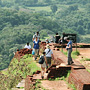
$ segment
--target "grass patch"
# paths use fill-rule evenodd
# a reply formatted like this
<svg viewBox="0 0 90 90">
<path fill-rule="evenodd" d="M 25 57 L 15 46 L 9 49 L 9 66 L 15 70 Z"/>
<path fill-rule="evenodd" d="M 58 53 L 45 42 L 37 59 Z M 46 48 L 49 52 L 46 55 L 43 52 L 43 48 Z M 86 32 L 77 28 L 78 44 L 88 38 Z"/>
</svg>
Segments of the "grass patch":
<svg viewBox="0 0 90 90">
<path fill-rule="evenodd" d="M 44 7 L 28 7 L 29 9 L 37 11 L 44 11 L 51 12 L 50 6 L 46 6 Z"/>
<path fill-rule="evenodd" d="M 88 69 L 87 70 L 90 74 L 90 70 Z"/>
<path fill-rule="evenodd" d="M 41 41 L 45 41 L 47 38 L 49 40 L 50 39 L 49 35 L 48 37 L 44 37 L 44 39 L 41 39 Z"/>
<path fill-rule="evenodd" d="M 78 55 L 80 55 L 79 51 L 72 51 L 72 55 L 71 53 L 73 59 L 76 59 Z"/>
<path fill-rule="evenodd" d="M 83 58 L 79 61 L 90 61 L 90 58 Z"/>
<path fill-rule="evenodd" d="M 70 70 L 68 72 L 65 80 L 66 80 L 66 82 L 68 84 L 68 87 L 72 88 L 73 90 L 76 90 L 75 85 L 74 84 L 70 84 L 67 82 L 70 75 Z M 67 80 L 66 79 L 67 79 Z"/>
<path fill-rule="evenodd" d="M 65 54 L 64 55 L 68 56 L 67 55 L 67 52 L 66 52 L 61 49 L 61 52 Z"/>
<path fill-rule="evenodd" d="M 74 90 L 76 90 L 75 85 L 73 84 L 69 84 L 69 88 L 70 87 Z"/>
<path fill-rule="evenodd" d="M 81 54 L 80 53 L 79 51 L 73 51 L 72 54 L 77 56 Z"/>
<path fill-rule="evenodd" d="M 78 47 L 82 48 L 85 46 L 81 45 Z"/>
<path fill-rule="evenodd" d="M 90 34 L 85 34 L 87 35 L 81 35 L 82 38 L 86 38 L 90 37 Z"/>
<path fill-rule="evenodd" d="M 90 61 L 90 58 L 86 58 L 85 61 Z"/>
<path fill-rule="evenodd" d="M 47 90 L 47 89 L 45 89 L 44 87 L 42 87 L 42 85 L 41 85 L 41 80 L 37 79 L 35 84 L 35 88 L 33 89 L 32 90 Z M 31 90 L 31 89 L 30 90 Z"/>
<path fill-rule="evenodd" d="M 79 51 L 72 51 L 71 55 L 73 59 L 77 58 L 78 55 L 80 55 Z M 62 54 L 63 52 L 65 56 L 66 55 L 67 57 L 67 51 L 65 51 L 61 50 Z"/>
</svg>

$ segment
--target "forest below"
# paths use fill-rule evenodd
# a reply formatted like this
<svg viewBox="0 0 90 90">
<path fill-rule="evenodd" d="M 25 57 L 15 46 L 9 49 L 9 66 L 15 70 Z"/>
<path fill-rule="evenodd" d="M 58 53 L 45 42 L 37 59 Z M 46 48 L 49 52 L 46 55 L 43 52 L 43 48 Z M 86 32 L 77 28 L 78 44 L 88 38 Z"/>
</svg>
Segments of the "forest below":
<svg viewBox="0 0 90 90">
<path fill-rule="evenodd" d="M 7 68 L 14 55 L 13 52 L 16 52 L 17 49 L 19 49 L 23 48 L 26 43 L 29 42 L 32 46 L 32 38 L 33 34 L 37 31 L 40 31 L 40 35 L 41 39 L 46 39 L 44 38 L 49 36 L 47 35 L 55 35 L 56 32 L 58 32 L 61 37 L 63 32 L 68 33 L 73 33 L 77 34 L 77 42 L 79 42 L 90 43 L 90 36 L 89 38 L 90 32 L 90 0 L 0 0 L 0 70 Z"/>
</svg>

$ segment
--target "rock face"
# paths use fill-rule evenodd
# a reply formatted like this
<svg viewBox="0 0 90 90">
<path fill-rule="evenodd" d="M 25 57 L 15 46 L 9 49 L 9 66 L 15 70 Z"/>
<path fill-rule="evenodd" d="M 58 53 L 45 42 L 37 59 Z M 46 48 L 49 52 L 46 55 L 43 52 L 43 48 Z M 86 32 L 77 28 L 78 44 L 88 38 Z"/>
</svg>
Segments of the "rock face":
<svg viewBox="0 0 90 90">
<path fill-rule="evenodd" d="M 17 53 L 16 51 L 14 58 L 17 58 L 20 62 L 20 58 L 26 54 L 32 54 L 32 49 L 29 49 L 25 48 L 23 49 L 19 49 L 21 50 L 17 49 Z"/>
</svg>

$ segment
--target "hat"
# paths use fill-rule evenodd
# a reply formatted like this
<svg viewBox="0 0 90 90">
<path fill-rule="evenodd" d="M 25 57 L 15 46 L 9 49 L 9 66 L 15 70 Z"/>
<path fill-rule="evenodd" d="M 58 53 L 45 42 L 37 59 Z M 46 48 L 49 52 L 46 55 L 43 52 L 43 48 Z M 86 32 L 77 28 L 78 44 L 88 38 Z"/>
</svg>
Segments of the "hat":
<svg viewBox="0 0 90 90">
<path fill-rule="evenodd" d="M 47 38 L 46 40 L 48 40 Z"/>
<path fill-rule="evenodd" d="M 50 48 L 50 47 L 47 43 L 46 48 Z"/>
<path fill-rule="evenodd" d="M 67 40 L 68 38 L 69 37 L 64 37 L 64 40 Z"/>
</svg>

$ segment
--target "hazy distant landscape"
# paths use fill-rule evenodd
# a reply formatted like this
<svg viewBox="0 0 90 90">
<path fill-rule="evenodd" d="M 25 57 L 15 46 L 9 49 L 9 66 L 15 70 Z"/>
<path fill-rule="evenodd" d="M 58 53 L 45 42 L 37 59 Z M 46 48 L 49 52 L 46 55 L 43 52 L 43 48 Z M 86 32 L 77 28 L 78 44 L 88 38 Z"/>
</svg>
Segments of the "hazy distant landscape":
<svg viewBox="0 0 90 90">
<path fill-rule="evenodd" d="M 0 0 L 0 70 L 7 68 L 14 55 L 13 52 L 14 52 L 18 49 L 19 49 L 23 48 L 26 43 L 29 42 L 32 44 L 32 38 L 33 34 L 37 31 L 40 31 L 40 35 L 41 39 L 46 39 L 43 37 L 50 37 L 47 35 L 55 35 L 56 32 L 58 32 L 61 37 L 63 32 L 68 33 L 76 33 L 77 35 L 77 42 L 79 42 L 90 43 L 90 4 L 90 0 Z"/>
</svg>

